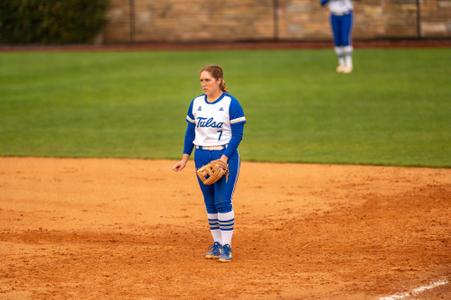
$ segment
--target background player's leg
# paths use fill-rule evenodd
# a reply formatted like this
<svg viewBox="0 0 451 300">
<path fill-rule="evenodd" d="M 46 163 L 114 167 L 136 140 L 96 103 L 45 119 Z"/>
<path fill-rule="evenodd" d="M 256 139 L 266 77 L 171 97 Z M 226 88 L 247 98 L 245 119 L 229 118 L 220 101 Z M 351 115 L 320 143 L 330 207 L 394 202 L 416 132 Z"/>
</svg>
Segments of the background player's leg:
<svg viewBox="0 0 451 300">
<path fill-rule="evenodd" d="M 336 70 L 337 72 L 341 72 L 345 64 L 344 50 L 341 43 L 342 41 L 342 33 L 340 29 L 341 21 L 340 16 L 331 15 L 330 18 L 331 28 L 332 26 L 333 39 L 335 48 L 335 52 L 338 58 L 338 65 Z"/>
<path fill-rule="evenodd" d="M 352 56 L 353 51 L 352 42 L 352 30 L 353 16 L 352 12 L 347 15 L 343 16 L 342 29 L 342 43 L 344 47 L 344 52 L 345 68 L 343 72 L 348 73 L 352 72 L 353 67 Z"/>
</svg>

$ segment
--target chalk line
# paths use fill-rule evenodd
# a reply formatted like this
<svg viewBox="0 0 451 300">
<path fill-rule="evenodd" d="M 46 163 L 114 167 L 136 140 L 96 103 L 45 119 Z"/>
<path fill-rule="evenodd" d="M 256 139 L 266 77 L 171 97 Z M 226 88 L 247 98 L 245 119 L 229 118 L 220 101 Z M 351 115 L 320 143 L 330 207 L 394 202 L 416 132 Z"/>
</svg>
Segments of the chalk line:
<svg viewBox="0 0 451 300">
<path fill-rule="evenodd" d="M 435 288 L 439 286 L 448 284 L 449 283 L 447 279 L 442 279 L 433 282 L 427 285 L 422 286 L 412 289 L 411 291 L 398 293 L 393 295 L 382 297 L 378 299 L 381 300 L 396 300 L 405 298 L 411 296 L 415 296 L 427 290 L 429 290 Z"/>
</svg>

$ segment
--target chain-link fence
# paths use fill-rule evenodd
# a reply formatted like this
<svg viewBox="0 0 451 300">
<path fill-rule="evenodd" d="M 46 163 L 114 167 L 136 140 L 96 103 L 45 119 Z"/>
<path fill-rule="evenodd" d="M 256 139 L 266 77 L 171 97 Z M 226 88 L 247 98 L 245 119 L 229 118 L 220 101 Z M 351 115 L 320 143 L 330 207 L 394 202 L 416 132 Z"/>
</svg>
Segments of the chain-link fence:
<svg viewBox="0 0 451 300">
<path fill-rule="evenodd" d="M 331 34 L 328 22 L 329 9 L 321 7 L 318 0 L 153 0 L 112 0 L 108 13 L 108 21 L 103 34 L 104 43 L 171 41 L 218 41 L 301 40 L 324 40 L 330 38 Z M 352 33 L 355 39 L 418 38 L 451 38 L 451 0 L 354 0 L 355 25 Z"/>
</svg>

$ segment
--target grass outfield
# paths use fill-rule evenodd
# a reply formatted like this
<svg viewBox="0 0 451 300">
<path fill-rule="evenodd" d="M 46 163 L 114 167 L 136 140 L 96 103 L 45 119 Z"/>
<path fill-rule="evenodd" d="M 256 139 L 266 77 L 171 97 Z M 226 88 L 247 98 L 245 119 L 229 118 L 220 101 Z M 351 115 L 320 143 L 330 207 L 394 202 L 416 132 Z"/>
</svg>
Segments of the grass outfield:
<svg viewBox="0 0 451 300">
<path fill-rule="evenodd" d="M 451 49 L 383 50 L 356 50 L 355 55 L 355 72 L 350 75 L 337 75 L 334 71 L 336 60 L 332 50 L 167 52 L 50 53 L 0 53 L 0 155 L 24 156 L 180 158 L 186 124 L 184 120 L 190 99 L 199 94 L 198 71 L 203 64 L 218 63 L 224 67 L 227 82 L 233 95 L 237 97 L 243 105 L 248 121 L 240 151 L 244 160 L 294 162 L 346 163 L 451 167 Z"/>
</svg>

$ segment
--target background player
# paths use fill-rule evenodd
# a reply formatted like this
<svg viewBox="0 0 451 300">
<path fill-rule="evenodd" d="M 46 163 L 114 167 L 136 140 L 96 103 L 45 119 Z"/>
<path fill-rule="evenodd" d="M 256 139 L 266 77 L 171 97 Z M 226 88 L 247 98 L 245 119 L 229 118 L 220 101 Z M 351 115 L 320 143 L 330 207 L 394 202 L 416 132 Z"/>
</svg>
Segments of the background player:
<svg viewBox="0 0 451 300">
<path fill-rule="evenodd" d="M 222 67 L 214 65 L 209 65 L 201 69 L 200 74 L 201 87 L 205 93 L 191 100 L 186 119 L 188 123 L 185 135 L 182 159 L 174 165 L 172 169 L 177 172 L 184 169 L 194 146 L 195 148 L 195 165 L 197 169 L 213 160 L 220 159 L 229 165 L 229 175 L 222 178 L 213 185 L 207 186 L 198 179 L 206 207 L 210 229 L 213 239 L 213 243 L 206 254 L 206 258 L 218 258 L 222 262 L 230 262 L 232 258 L 232 251 L 231 247 L 234 224 L 234 211 L 232 205 L 232 198 L 239 172 L 240 160 L 237 148 L 242 139 L 245 120 L 243 109 L 237 99 L 227 93 Z"/>
<path fill-rule="evenodd" d="M 330 17 L 330 21 L 332 29 L 335 48 L 335 51 L 338 57 L 338 66 L 336 70 L 339 73 L 351 73 L 353 69 L 352 58 L 352 54 L 353 50 L 351 38 L 353 18 L 353 5 L 351 0 L 319 0 L 322 6 L 328 5 L 331 13 Z"/>
</svg>

